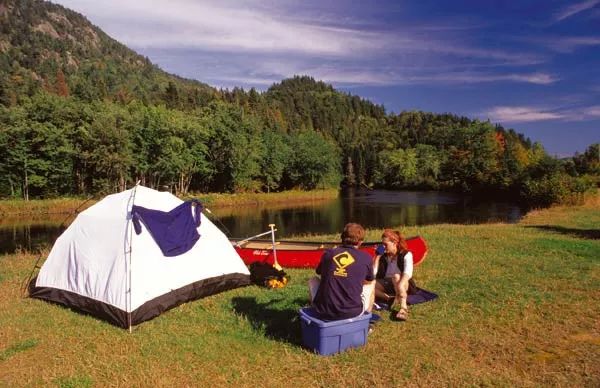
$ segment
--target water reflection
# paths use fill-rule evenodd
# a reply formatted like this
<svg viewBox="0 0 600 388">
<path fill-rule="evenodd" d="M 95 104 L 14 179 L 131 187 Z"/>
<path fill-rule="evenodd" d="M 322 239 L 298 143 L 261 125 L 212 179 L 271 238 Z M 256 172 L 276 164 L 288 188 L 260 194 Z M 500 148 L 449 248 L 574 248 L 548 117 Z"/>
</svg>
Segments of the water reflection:
<svg viewBox="0 0 600 388">
<path fill-rule="evenodd" d="M 369 228 L 380 228 L 388 226 L 409 225 L 418 225 L 443 223 L 517 222 L 524 212 L 514 203 L 494 201 L 449 193 L 416 191 L 406 192 L 375 190 L 357 190 L 343 193 L 338 199 L 314 204 L 310 206 L 300 206 L 291 208 L 273 209 L 252 207 L 241 217 L 235 213 L 222 213 L 213 210 L 217 219 L 225 225 L 234 236 L 246 237 L 264 230 L 269 223 L 277 223 L 279 237 L 312 234 L 337 233 L 347 221 L 359 222 Z"/>
<path fill-rule="evenodd" d="M 352 221 L 361 223 L 368 228 L 377 228 L 402 225 L 408 226 L 441 223 L 517 222 L 524 212 L 516 204 L 450 193 L 415 191 L 354 190 L 341 193 L 339 198 L 327 201 L 317 201 L 299 206 L 289 205 L 282 205 L 266 207 L 253 205 L 211 209 L 213 214 L 208 216 L 231 237 L 248 237 L 267 230 L 268 223 L 276 223 L 278 231 L 276 235 L 280 238 L 298 235 L 334 234 L 340 231 L 345 223 Z M 41 245 L 50 245 L 62 231 L 69 222 L 63 222 L 66 218 L 61 215 L 37 220 L 5 219 L 0 222 L 0 253 L 14 252 L 19 247 L 30 250 L 35 250 Z"/>
<path fill-rule="evenodd" d="M 8 227 L 0 226 L 0 253 L 11 253 L 19 250 L 36 251 L 51 244 L 60 234 L 64 228 L 60 228 L 60 224 L 55 225 L 24 225 Z"/>
<path fill-rule="evenodd" d="M 0 219 L 0 253 L 11 253 L 21 249 L 29 251 L 36 251 L 51 244 L 73 220 L 74 216 L 62 214 L 27 216 L 26 218 L 15 216 L 4 217 Z"/>
</svg>

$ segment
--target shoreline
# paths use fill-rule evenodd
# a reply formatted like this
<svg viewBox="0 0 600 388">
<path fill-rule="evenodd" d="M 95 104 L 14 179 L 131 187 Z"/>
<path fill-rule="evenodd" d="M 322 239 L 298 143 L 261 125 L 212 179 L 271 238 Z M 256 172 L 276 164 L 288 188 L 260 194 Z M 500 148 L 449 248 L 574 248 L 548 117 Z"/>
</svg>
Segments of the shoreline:
<svg viewBox="0 0 600 388">
<path fill-rule="evenodd" d="M 341 189 L 323 189 L 308 191 L 296 190 L 268 193 L 193 193 L 177 197 L 183 200 L 198 199 L 207 207 L 225 213 L 230 209 L 240 206 L 264 206 L 285 207 L 291 205 L 309 204 L 318 201 L 333 200 L 340 195 Z M 20 199 L 0 199 L 0 216 L 17 218 L 26 216 L 39 217 L 46 215 L 65 215 L 78 213 L 98 202 L 101 198 L 91 198 L 65 197 L 66 198 L 34 199 L 27 201 Z M 600 188 L 594 192 L 585 194 L 564 204 L 557 204 L 550 206 L 550 208 L 558 206 L 576 206 L 600 196 Z M 528 207 L 522 218 L 530 212 L 545 208 Z"/>
<path fill-rule="evenodd" d="M 239 194 L 217 193 L 194 193 L 179 197 L 183 200 L 197 198 L 206 206 L 222 208 L 241 206 L 257 206 L 269 204 L 299 204 L 338 198 L 339 190 L 335 189 L 320 190 L 306 191 L 294 190 L 272 193 L 247 193 Z M 54 199 L 36 199 L 27 201 L 21 200 L 0 200 L 0 216 L 15 216 L 13 217 L 44 215 L 65 215 L 82 211 L 91 206 L 100 200 L 95 198 L 58 198 Z"/>
</svg>

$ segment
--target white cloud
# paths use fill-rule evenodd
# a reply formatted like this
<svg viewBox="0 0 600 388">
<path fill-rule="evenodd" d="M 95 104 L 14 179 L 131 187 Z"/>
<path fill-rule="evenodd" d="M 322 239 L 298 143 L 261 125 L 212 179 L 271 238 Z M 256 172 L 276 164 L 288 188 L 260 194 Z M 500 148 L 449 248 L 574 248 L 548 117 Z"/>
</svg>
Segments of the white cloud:
<svg viewBox="0 0 600 388">
<path fill-rule="evenodd" d="M 509 80 L 527 82 L 529 83 L 546 85 L 554 83 L 560 79 L 549 74 L 543 73 L 533 73 L 531 74 L 513 74 L 506 76 L 508 81 Z"/>
<path fill-rule="evenodd" d="M 496 122 L 505 122 L 510 123 L 543 121 L 552 120 L 556 120 L 572 122 L 593 121 L 600 119 L 600 105 L 594 105 L 574 108 L 562 106 L 550 108 L 546 107 L 514 106 L 502 106 L 494 107 L 483 113 L 481 116 L 487 117 Z"/>
<path fill-rule="evenodd" d="M 490 48 L 471 47 L 463 42 L 464 37 L 451 37 L 444 30 L 437 34 L 424 34 L 408 26 L 400 30 L 370 31 L 353 28 L 343 28 L 343 17 L 336 21 L 326 16 L 300 19 L 285 2 L 274 2 L 269 8 L 260 2 L 245 2 L 206 0 L 131 0 L 127 1 L 119 0 L 89 1 L 83 0 L 54 0 L 83 13 L 113 37 L 136 49 L 182 48 L 221 52 L 277 53 L 321 57 L 365 58 L 370 56 L 389 60 L 400 55 L 416 54 L 416 60 L 446 62 L 441 57 L 448 56 L 462 58 L 468 61 L 492 61 L 501 66 L 510 65 L 528 65 L 541 63 L 546 59 L 531 53 L 514 52 Z"/>
<path fill-rule="evenodd" d="M 270 9 L 254 7 L 250 9 L 234 3 L 211 1 L 174 0 L 170 1 L 133 1 L 107 0 L 100 2 L 69 0 L 60 0 L 59 2 L 96 18 L 101 22 L 101 27 L 111 35 L 131 46 L 149 48 L 201 48 L 206 50 L 223 51 L 242 50 L 272 52 L 293 52 L 317 55 L 348 56 L 380 49 L 384 39 L 378 33 L 316 25 L 300 22 Z"/>
<path fill-rule="evenodd" d="M 384 66 L 369 67 L 357 65 L 332 63 L 330 64 L 316 64 L 312 61 L 264 60 L 253 71 L 260 74 L 268 74 L 280 79 L 290 77 L 294 75 L 308 75 L 318 80 L 333 84 L 356 85 L 377 85 L 381 86 L 402 83 L 399 77 Z"/>
<path fill-rule="evenodd" d="M 217 89 L 232 89 L 235 87 L 242 87 L 246 89 L 253 87 L 259 90 L 265 90 L 275 83 L 280 82 L 280 78 L 261 77 L 243 76 L 229 76 L 204 79 Z"/>
<path fill-rule="evenodd" d="M 500 107 L 495 107 L 484 113 L 484 116 L 489 117 L 491 121 L 498 122 L 514 123 L 519 122 L 529 122 L 564 119 L 565 115 L 559 113 L 555 113 L 538 108 L 532 107 L 520 107 L 498 106 Z"/>
<path fill-rule="evenodd" d="M 475 72 L 450 72 L 446 71 L 432 72 L 432 69 L 426 70 L 406 67 L 396 68 L 383 65 L 366 67 L 358 65 L 345 65 L 333 64 L 311 65 L 309 60 L 305 62 L 293 61 L 272 61 L 266 60 L 253 69 L 251 78 L 258 74 L 266 74 L 271 76 L 274 80 L 288 77 L 299 74 L 305 74 L 332 84 L 382 86 L 440 83 L 449 84 L 469 84 L 499 82 L 515 82 L 545 85 L 557 82 L 558 78 L 552 75 L 544 73 L 514 74 L 495 74 Z"/>
<path fill-rule="evenodd" d="M 529 53 L 513 52 L 509 52 L 502 50 L 463 46 L 454 42 L 448 41 L 423 41 L 415 45 L 415 49 L 426 51 L 431 51 L 437 53 L 443 53 L 468 58 L 479 58 L 484 59 L 489 62 L 490 60 L 497 61 L 504 61 L 503 65 L 529 65 L 538 64 L 546 61 L 542 56 Z"/>
<path fill-rule="evenodd" d="M 553 83 L 558 81 L 558 78 L 548 74 L 544 73 L 516 74 L 492 74 L 469 72 L 462 72 L 458 73 L 446 73 L 426 75 L 421 75 L 407 78 L 413 83 L 417 83 L 431 81 L 451 83 L 477 83 L 500 82 L 506 81 L 513 82 L 518 82 L 538 84 L 544 85 Z"/>
<path fill-rule="evenodd" d="M 597 106 L 592 106 L 584 109 L 583 111 L 584 115 L 593 118 L 600 118 L 600 105 L 595 105 Z"/>
<path fill-rule="evenodd" d="M 573 4 L 565 8 L 558 12 L 554 16 L 554 20 L 558 22 L 570 17 L 581 12 L 594 7 L 596 4 L 600 3 L 600 0 L 585 0 L 587 1 L 580 2 L 576 4 Z"/>
<path fill-rule="evenodd" d="M 408 26 L 401 29 L 381 31 L 364 31 L 354 28 L 344 28 L 343 16 L 335 22 L 327 12 L 312 19 L 294 14 L 290 1 L 263 2 L 256 0 L 242 2 L 217 0 L 105 0 L 101 2 L 89 0 L 55 0 L 86 15 L 110 35 L 148 56 L 169 71 L 220 86 L 238 85 L 263 87 L 296 74 L 308 74 L 319 80 L 340 85 L 394 85 L 440 83 L 453 84 L 468 83 L 515 82 L 543 85 L 552 84 L 559 79 L 554 75 L 542 73 L 501 72 L 501 67 L 537 64 L 546 59 L 536 54 L 510 51 L 487 47 L 472 47 L 463 39 L 445 31 L 438 33 L 424 33 Z M 484 66 L 489 71 L 474 71 Z"/>
<path fill-rule="evenodd" d="M 584 36 L 580 37 L 556 37 L 550 40 L 548 40 L 544 43 L 549 47 L 560 52 L 571 52 L 581 47 L 585 47 L 596 46 L 600 45 L 600 37 L 592 36 Z"/>
</svg>

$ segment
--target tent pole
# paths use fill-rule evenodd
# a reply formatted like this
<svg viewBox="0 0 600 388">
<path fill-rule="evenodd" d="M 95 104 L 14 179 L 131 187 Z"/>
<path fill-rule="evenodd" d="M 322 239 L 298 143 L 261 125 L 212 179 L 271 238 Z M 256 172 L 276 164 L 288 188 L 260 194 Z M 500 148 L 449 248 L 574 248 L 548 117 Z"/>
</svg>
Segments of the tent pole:
<svg viewBox="0 0 600 388">
<path fill-rule="evenodd" d="M 131 226 L 131 217 L 129 217 L 129 247 L 128 252 L 129 252 L 128 275 L 128 294 L 128 327 L 129 333 L 132 333 L 132 278 L 131 274 L 132 252 L 132 243 L 133 229 Z M 132 206 L 134 205 L 137 188 L 140 183 L 139 179 L 133 189 L 131 204 Z M 130 208 L 130 215 L 132 210 Z"/>
</svg>

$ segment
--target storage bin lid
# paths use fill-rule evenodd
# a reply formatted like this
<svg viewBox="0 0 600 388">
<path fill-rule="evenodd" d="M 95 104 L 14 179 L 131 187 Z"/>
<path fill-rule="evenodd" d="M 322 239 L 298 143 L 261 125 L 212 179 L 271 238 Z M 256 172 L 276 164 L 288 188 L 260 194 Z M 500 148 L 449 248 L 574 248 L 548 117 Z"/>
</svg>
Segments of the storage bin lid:
<svg viewBox="0 0 600 388">
<path fill-rule="evenodd" d="M 370 312 L 366 312 L 360 316 L 341 320 L 327 321 L 322 320 L 314 316 L 315 313 L 313 307 L 306 307 L 299 310 L 301 319 L 314 323 L 321 327 L 327 327 L 339 325 L 367 320 L 368 321 L 370 320 L 372 315 Z"/>
</svg>

